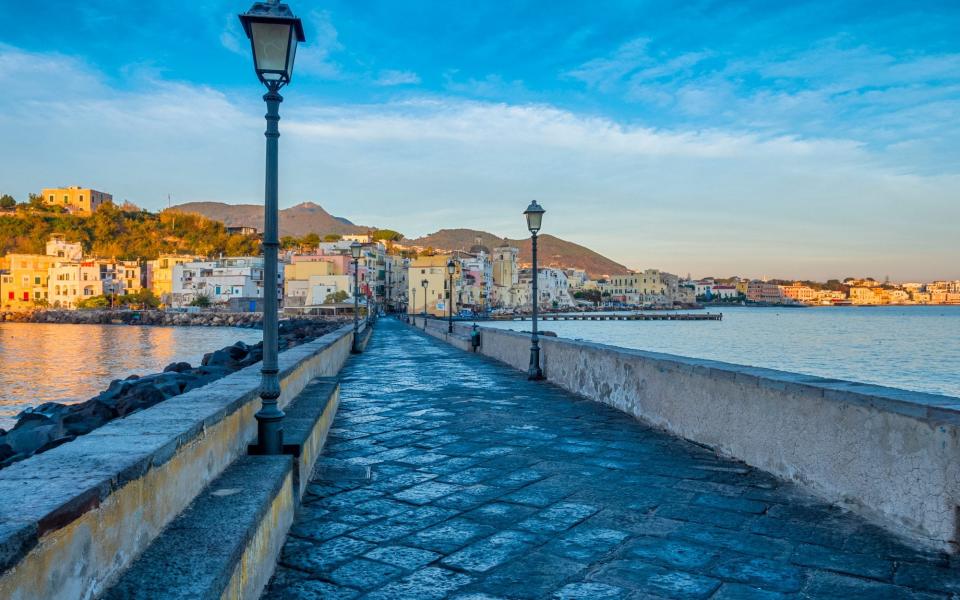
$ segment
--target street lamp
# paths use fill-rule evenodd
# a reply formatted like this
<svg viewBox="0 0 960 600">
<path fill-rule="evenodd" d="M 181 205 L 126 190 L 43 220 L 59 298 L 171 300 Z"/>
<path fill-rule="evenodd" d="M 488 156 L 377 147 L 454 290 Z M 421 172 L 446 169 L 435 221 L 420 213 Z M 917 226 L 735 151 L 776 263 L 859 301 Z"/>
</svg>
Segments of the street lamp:
<svg viewBox="0 0 960 600">
<path fill-rule="evenodd" d="M 258 451 L 263 454 L 282 454 L 283 427 L 282 422 L 284 415 L 277 403 L 281 392 L 278 374 L 278 340 L 279 334 L 277 293 L 279 236 L 278 229 L 278 170 L 279 106 L 283 99 L 278 90 L 291 81 L 297 43 L 305 41 L 304 32 L 300 19 L 295 17 L 287 5 L 273 0 L 266 2 L 255 2 L 250 9 L 239 17 L 246 35 L 250 40 L 256 74 L 268 91 L 263 97 L 267 105 L 266 124 L 266 160 L 263 245 L 264 264 L 264 283 L 263 352 L 260 395 L 263 407 L 256 413 L 258 436 Z"/>
<path fill-rule="evenodd" d="M 456 270 L 456 264 L 452 258 L 447 265 L 447 269 L 449 277 L 448 304 L 448 333 L 453 334 L 453 329 L 452 311 L 453 303 L 453 276 Z"/>
<path fill-rule="evenodd" d="M 543 215 L 545 211 L 534 199 L 524 213 L 527 221 L 527 225 L 532 237 L 532 267 L 533 271 L 532 288 L 533 303 L 532 316 L 532 327 L 530 357 L 530 362 L 528 373 L 528 380 L 540 380 L 544 379 L 540 363 L 540 350 L 538 336 L 538 306 L 539 302 L 538 293 L 537 235 L 541 228 Z"/>
<path fill-rule="evenodd" d="M 354 241 L 350 246 L 354 273 L 354 320 L 353 318 L 354 331 L 353 342 L 351 352 L 355 354 L 360 353 L 359 334 L 359 320 L 358 316 L 359 310 L 359 270 L 358 265 L 362 250 L 362 245 L 358 242 Z"/>
<path fill-rule="evenodd" d="M 429 282 L 426 278 L 421 281 L 421 285 L 424 289 L 424 309 L 423 313 L 424 323 L 424 331 L 426 328 L 427 309 L 428 299 L 428 288 Z"/>
</svg>

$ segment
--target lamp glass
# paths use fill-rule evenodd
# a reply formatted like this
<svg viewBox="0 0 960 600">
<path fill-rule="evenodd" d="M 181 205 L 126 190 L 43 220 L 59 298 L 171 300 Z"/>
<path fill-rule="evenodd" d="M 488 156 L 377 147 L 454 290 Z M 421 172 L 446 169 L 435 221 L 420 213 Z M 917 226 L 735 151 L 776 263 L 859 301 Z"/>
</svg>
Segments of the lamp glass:
<svg viewBox="0 0 960 600">
<path fill-rule="evenodd" d="M 296 43 L 293 38 L 293 27 L 291 23 L 283 22 L 279 23 L 259 22 L 254 21 L 250 25 L 256 72 L 264 79 L 269 81 L 284 80 L 289 81 L 292 69 L 292 59 Z"/>
<path fill-rule="evenodd" d="M 358 243 L 354 242 L 350 247 L 351 251 L 352 258 L 360 258 L 361 254 L 362 246 Z"/>
<path fill-rule="evenodd" d="M 452 261 L 450 261 L 447 265 L 447 269 L 449 274 L 454 274 L 456 270 L 456 264 Z"/>
<path fill-rule="evenodd" d="M 536 201 L 532 201 L 524 213 L 527 221 L 528 229 L 531 233 L 537 233 L 541 228 L 543 215 L 545 211 Z"/>
</svg>

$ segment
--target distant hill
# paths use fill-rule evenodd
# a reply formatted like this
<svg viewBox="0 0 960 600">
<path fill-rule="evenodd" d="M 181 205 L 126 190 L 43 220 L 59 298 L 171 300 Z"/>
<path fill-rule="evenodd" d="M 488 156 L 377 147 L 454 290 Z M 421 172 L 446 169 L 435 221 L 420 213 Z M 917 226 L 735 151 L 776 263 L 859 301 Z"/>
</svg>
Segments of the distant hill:
<svg viewBox="0 0 960 600">
<path fill-rule="evenodd" d="M 583 269 L 593 278 L 599 278 L 605 275 L 623 274 L 628 272 L 627 267 L 609 259 L 583 246 L 549 235 L 540 235 L 538 246 L 539 263 L 544 266 L 560 266 Z M 439 250 L 463 250 L 468 251 L 477 244 L 476 240 L 480 238 L 480 244 L 490 249 L 502 244 L 505 238 L 483 231 L 467 229 L 444 229 L 420 238 L 406 242 L 423 247 L 432 247 Z M 528 263 L 532 261 L 530 238 L 520 240 L 505 239 L 509 244 L 520 249 L 520 261 Z"/>
<path fill-rule="evenodd" d="M 364 233 L 374 228 L 355 225 L 345 218 L 332 216 L 320 206 L 311 202 L 305 202 L 292 207 L 280 210 L 279 228 L 281 237 L 287 235 L 300 237 L 310 233 L 316 233 L 320 235 L 333 234 L 349 234 Z M 217 202 L 192 202 L 174 206 L 170 210 L 186 213 L 200 214 L 206 218 L 222 222 L 228 226 L 249 226 L 262 231 L 264 226 L 263 206 L 246 204 L 236 205 Z"/>
</svg>

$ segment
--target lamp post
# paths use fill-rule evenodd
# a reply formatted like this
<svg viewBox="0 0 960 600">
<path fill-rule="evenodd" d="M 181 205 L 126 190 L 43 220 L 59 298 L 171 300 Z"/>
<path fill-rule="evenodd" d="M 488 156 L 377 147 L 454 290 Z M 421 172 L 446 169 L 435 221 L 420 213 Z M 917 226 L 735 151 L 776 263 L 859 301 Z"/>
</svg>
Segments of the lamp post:
<svg viewBox="0 0 960 600">
<path fill-rule="evenodd" d="M 408 323 L 413 320 L 412 315 L 415 315 L 416 310 L 416 287 L 412 287 L 412 303 L 408 307 L 408 313 L 409 311 L 408 319 Z"/>
<path fill-rule="evenodd" d="M 424 289 L 424 309 L 423 313 L 424 323 L 424 331 L 426 328 L 427 309 L 428 299 L 428 288 L 429 282 L 426 278 L 421 281 L 421 285 Z"/>
<path fill-rule="evenodd" d="M 362 245 L 355 241 L 350 246 L 354 275 L 354 297 L 353 342 L 351 352 L 357 354 L 361 352 L 359 341 L 359 272 L 358 265 L 362 250 Z"/>
<path fill-rule="evenodd" d="M 453 276 L 456 270 L 456 264 L 452 258 L 447 265 L 447 269 L 449 278 L 448 303 L 448 333 L 453 334 L 453 329 L 452 311 L 453 303 Z"/>
<path fill-rule="evenodd" d="M 282 100 L 279 90 L 291 81 L 297 43 L 305 41 L 302 23 L 285 4 L 272 0 L 266 2 L 255 2 L 247 12 L 238 16 L 251 45 L 256 75 L 268 90 L 263 97 L 267 107 L 266 120 L 266 158 L 263 247 L 264 259 L 264 282 L 263 353 L 260 394 L 263 406 L 256 414 L 258 434 L 258 451 L 263 454 L 281 454 L 283 433 L 282 422 L 284 415 L 276 403 L 281 391 L 278 374 L 278 339 L 279 335 L 277 291 L 275 287 L 278 275 L 278 170 L 279 106 Z"/>
<path fill-rule="evenodd" d="M 526 217 L 528 229 L 531 233 L 532 251 L 532 267 L 533 271 L 532 288 L 532 327 L 530 357 L 530 362 L 528 373 L 528 380 L 540 380 L 544 379 L 540 363 L 540 351 L 538 335 L 538 306 L 539 302 L 538 289 L 537 236 L 542 224 L 542 219 L 545 211 L 534 199 L 524 213 Z"/>
</svg>

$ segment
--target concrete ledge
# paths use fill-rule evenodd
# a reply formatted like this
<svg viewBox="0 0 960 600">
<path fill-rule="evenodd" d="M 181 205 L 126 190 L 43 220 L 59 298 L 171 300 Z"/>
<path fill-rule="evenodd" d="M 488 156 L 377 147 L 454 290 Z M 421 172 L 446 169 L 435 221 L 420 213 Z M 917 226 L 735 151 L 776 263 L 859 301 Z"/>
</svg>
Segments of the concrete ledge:
<svg viewBox="0 0 960 600">
<path fill-rule="evenodd" d="M 317 378 L 306 387 L 292 404 L 288 407 L 284 421 L 284 451 L 294 457 L 294 486 L 298 500 L 302 498 L 314 466 L 322 451 L 339 405 L 339 384 L 335 378 Z"/>
<path fill-rule="evenodd" d="M 259 596 L 270 577 L 294 516 L 294 495 L 292 462 L 289 456 L 250 456 L 240 458 L 206 489 L 197 498 L 132 565 L 115 585 L 101 597 L 107 600 L 156 600 L 164 598 L 210 598 L 255 599 Z"/>
<path fill-rule="evenodd" d="M 951 552 L 960 550 L 960 398 L 949 397 L 773 370 L 547 337 L 541 339 L 543 372 L 547 380 L 571 392 L 617 408 L 651 424 L 789 480 L 799 482 L 827 500 L 849 508 L 890 529 L 923 544 Z M 481 353 L 525 372 L 529 364 L 529 334 L 482 327 Z M 448 336 L 428 321 L 426 332 L 442 340 Z M 469 335 L 468 325 L 454 324 L 459 338 Z"/>
<path fill-rule="evenodd" d="M 212 383 L 105 426 L 77 440 L 18 463 L 0 472 L 0 561 L 0 598 L 31 600 L 37 598 L 92 598 L 103 592 L 119 575 L 211 481 L 246 451 L 256 432 L 254 415 L 260 404 L 258 394 L 260 365 L 254 365 Z M 346 326 L 315 340 L 280 353 L 281 407 L 286 406 L 314 377 L 335 375 L 349 355 L 353 328 Z"/>
</svg>

